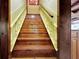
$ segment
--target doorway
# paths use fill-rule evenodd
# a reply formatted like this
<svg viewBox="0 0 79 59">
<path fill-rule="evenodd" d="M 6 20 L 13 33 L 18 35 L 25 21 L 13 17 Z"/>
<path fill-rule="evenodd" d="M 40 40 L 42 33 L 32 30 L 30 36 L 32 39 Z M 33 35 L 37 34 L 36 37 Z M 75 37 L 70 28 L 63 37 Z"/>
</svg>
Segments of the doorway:
<svg viewBox="0 0 79 59">
<path fill-rule="evenodd" d="M 62 59 L 65 59 L 62 57 L 67 56 L 67 59 L 70 59 L 69 55 L 68 55 L 68 53 L 71 53 L 69 52 L 70 48 L 67 48 L 67 51 L 66 51 L 67 53 L 63 54 L 66 48 L 65 49 L 62 47 L 62 43 L 60 44 L 60 47 L 62 47 L 62 50 L 61 49 L 59 55 L 60 57 L 59 58 L 61 59 L 62 58 Z M 69 6 L 69 5 L 67 5 L 67 3 L 69 3 L 69 2 L 65 2 L 66 4 L 65 5 L 64 4 L 63 5 L 61 4 L 61 6 L 65 6 L 62 8 Z M 71 45 L 67 45 L 63 47 L 67 47 Z M 67 43 L 67 41 L 64 41 L 64 43 Z M 60 56 L 60 54 L 62 55 L 63 54 L 64 56 Z M 4 56 L 4 59 L 7 58 Z M 62 32 L 62 34 L 66 34 Z M 5 3 L 5 1 L 2 2 Z M 61 2 L 64 3 L 64 1 Z M 6 4 L 6 6 L 9 6 Z M 4 11 L 4 9 L 2 9 Z M 3 19 L 5 19 L 4 17 Z M 62 29 L 60 29 L 61 31 Z M 69 43 L 70 41 L 68 41 Z M 65 1 L 68 1 L 68 0 Z M 4 54 L 4 53 L 2 52 Z M 67 6 L 66 5 L 67 5 Z M 3 7 L 4 7 L 4 6 Z M 64 13 L 65 13 L 65 12 Z M 63 25 L 63 24 L 62 24 Z M 67 36 L 68 36 L 68 35 Z M 65 37 L 64 38 L 65 38 Z M 62 38 L 61 39 L 62 39 Z M 67 38 L 66 38 L 67 39 Z M 8 41 L 9 41 L 9 40 Z M 62 41 L 62 40 L 61 40 Z M 62 52 L 63 51 L 63 52 Z"/>
<path fill-rule="evenodd" d="M 57 17 L 59 17 L 58 8 L 57 10 L 58 6 L 57 8 L 57 3 L 60 3 L 57 0 L 53 1 L 55 0 L 50 0 L 48 3 L 48 0 L 26 0 L 28 1 L 24 0 L 14 0 L 10 1 L 10 17 L 9 15 L 10 19 L 10 29 L 11 27 L 10 32 L 11 33 L 10 42 L 11 46 L 10 51 L 12 55 L 12 57 L 16 56 L 15 58 L 19 56 L 20 58 L 23 54 L 23 57 L 26 57 L 27 54 L 28 57 L 31 56 L 35 58 L 39 56 L 40 58 L 41 56 L 46 57 L 48 54 L 48 57 L 54 57 L 58 56 L 56 55 L 58 50 L 57 45 Z M 41 40 L 43 40 L 42 42 L 44 43 L 42 44 L 46 43 L 47 39 L 48 39 L 48 40 L 47 44 L 48 43 L 50 44 L 41 45 L 39 44 L 41 44 Z M 28 45 L 28 44 L 24 44 L 24 42 L 25 40 L 25 43 L 28 43 L 28 39 L 30 43 L 31 41 L 31 45 L 33 46 Z M 32 33 L 29 33 L 29 31 L 34 31 L 35 33 L 36 34 Z M 18 45 L 18 41 L 21 40 L 19 44 L 21 45 L 19 47 Z M 46 32 L 42 32 L 42 34 L 38 31 L 43 31 L 43 30 Z M 37 39 L 38 44 L 34 45 L 36 42 Z M 35 52 L 33 53 L 32 47 L 33 47 Z M 42 53 L 40 53 L 44 51 L 42 50 L 46 50 L 46 52 Z M 34 22 L 38 23 L 40 24 L 33 24 Z M 23 52 L 26 51 L 26 53 L 20 53 Z M 29 55 L 30 52 L 33 55 Z M 21 47 L 24 49 L 19 49 Z M 23 45 L 24 47 L 24 48 L 22 47 Z M 53 7 L 52 5 L 53 2 Z M 15 2 L 15 6 L 14 4 Z M 21 42 L 22 40 L 23 42 Z M 43 42 L 44 40 L 45 42 Z M 33 28 L 35 29 L 32 29 Z M 41 29 L 38 29 L 39 28 Z M 50 41 L 52 42 L 49 42 Z M 38 46 L 40 47 L 37 47 Z M 17 52 L 18 51 L 20 52 Z"/>
</svg>

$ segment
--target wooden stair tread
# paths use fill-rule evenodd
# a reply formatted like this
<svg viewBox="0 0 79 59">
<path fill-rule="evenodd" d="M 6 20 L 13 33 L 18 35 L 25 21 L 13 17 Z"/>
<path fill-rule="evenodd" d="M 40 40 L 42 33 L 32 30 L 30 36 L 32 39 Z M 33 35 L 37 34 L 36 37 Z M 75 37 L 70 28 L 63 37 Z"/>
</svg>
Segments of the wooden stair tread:
<svg viewBox="0 0 79 59">
<path fill-rule="evenodd" d="M 40 26 L 39 27 L 37 26 L 38 27 L 26 26 L 21 27 L 24 29 L 29 29 L 27 28 L 34 29 L 44 29 L 46 27 L 42 26 L 44 27 Z"/>
<path fill-rule="evenodd" d="M 22 38 L 46 38 L 50 37 L 46 34 L 35 34 L 31 33 L 33 34 L 20 34 L 19 37 Z"/>
<path fill-rule="evenodd" d="M 42 38 L 40 37 L 36 38 L 32 38 L 28 37 L 30 38 L 19 37 L 18 40 L 50 40 L 49 36 L 48 38 Z"/>
<path fill-rule="evenodd" d="M 24 58 L 17 57 L 13 57 L 10 59 L 35 59 L 32 57 L 22 57 Z"/>
<path fill-rule="evenodd" d="M 14 59 L 57 59 L 57 57 L 24 57 L 22 58 L 11 58 Z"/>
<path fill-rule="evenodd" d="M 36 33 L 40 34 L 45 33 L 46 35 L 47 31 L 44 29 L 23 29 L 19 32 L 22 33 L 27 33 L 25 34 L 30 33 Z"/>
<path fill-rule="evenodd" d="M 42 25 L 44 24 L 40 21 L 35 21 L 37 20 L 33 21 L 29 21 L 25 20 L 26 21 L 22 24 L 34 24 L 39 25 L 37 24 Z"/>
<path fill-rule="evenodd" d="M 33 28 L 26 29 L 24 28 L 20 31 L 34 31 L 34 30 L 38 31 L 42 31 L 46 32 L 46 29 L 37 29 L 39 28 L 31 29 Z"/>
<path fill-rule="evenodd" d="M 16 45 L 14 49 L 15 50 L 50 50 L 54 49 L 52 45 Z"/>
<path fill-rule="evenodd" d="M 27 26 L 25 25 L 21 28 L 46 28 L 42 25 L 29 25 Z"/>
<path fill-rule="evenodd" d="M 35 23 L 36 22 L 40 24 L 41 22 L 42 24 L 41 20 L 25 20 L 24 24 L 25 23 L 28 24 L 26 23 L 31 22 Z"/>
<path fill-rule="evenodd" d="M 42 21 L 40 16 L 38 15 L 34 16 L 36 17 L 32 19 L 30 16 L 32 15 L 27 15 L 26 19 L 25 19 L 22 27 L 18 37 L 14 48 L 12 52 L 12 58 L 17 58 L 32 57 L 56 57 L 56 55 L 57 57 L 56 52 L 53 46 L 49 36 L 45 27 Z"/>
<path fill-rule="evenodd" d="M 51 45 L 51 41 L 49 40 L 17 40 L 16 43 L 17 41 L 17 45 Z"/>
<path fill-rule="evenodd" d="M 27 50 L 29 51 L 25 50 L 14 50 L 12 54 L 12 57 L 34 57 L 32 56 L 37 57 L 56 57 L 56 51 L 52 50 Z"/>
<path fill-rule="evenodd" d="M 34 25 L 32 24 L 37 25 L 43 25 L 43 23 L 41 22 L 31 22 L 27 21 L 29 22 L 26 21 L 22 24 L 24 25 L 29 24 Z"/>
<path fill-rule="evenodd" d="M 44 26 L 44 24 L 39 22 L 35 23 L 36 22 L 27 22 L 23 23 L 24 27 L 26 25 L 37 25 L 38 26 L 39 25 Z"/>
</svg>

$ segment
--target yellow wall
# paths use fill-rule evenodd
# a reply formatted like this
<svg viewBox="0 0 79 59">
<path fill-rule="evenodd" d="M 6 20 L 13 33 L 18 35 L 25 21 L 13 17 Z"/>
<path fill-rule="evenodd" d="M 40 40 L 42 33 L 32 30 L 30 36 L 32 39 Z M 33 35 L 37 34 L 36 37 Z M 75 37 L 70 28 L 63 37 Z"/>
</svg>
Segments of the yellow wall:
<svg viewBox="0 0 79 59">
<path fill-rule="evenodd" d="M 58 11 L 59 11 L 58 8 L 60 8 L 56 5 L 59 3 L 58 0 L 49 0 L 51 1 L 47 0 L 40 0 L 40 14 L 42 18 L 44 24 L 48 32 L 49 36 L 51 39 L 53 45 L 56 51 L 58 50 L 57 45 L 57 21 L 58 19 L 57 18 L 59 14 Z M 51 17 L 52 16 L 54 17 Z"/>
<path fill-rule="evenodd" d="M 10 19 L 10 22 L 11 26 L 10 24 L 11 31 L 10 29 L 11 33 L 10 31 L 11 36 L 10 40 L 11 38 L 10 42 L 11 41 L 10 47 L 10 51 L 11 53 L 13 49 L 17 38 L 20 30 L 21 28 L 26 15 L 26 0 L 9 0 L 9 8 L 10 12 L 9 10 L 10 16 L 9 15 Z"/>
<path fill-rule="evenodd" d="M 47 0 L 40 0 L 40 5 L 42 5 L 52 16 L 53 14 L 53 13 L 57 15 L 57 13 L 58 9 L 57 11 L 58 5 L 58 0 L 49 0 L 51 1 Z"/>
<path fill-rule="evenodd" d="M 28 14 L 39 14 L 39 5 L 28 5 Z"/>
</svg>

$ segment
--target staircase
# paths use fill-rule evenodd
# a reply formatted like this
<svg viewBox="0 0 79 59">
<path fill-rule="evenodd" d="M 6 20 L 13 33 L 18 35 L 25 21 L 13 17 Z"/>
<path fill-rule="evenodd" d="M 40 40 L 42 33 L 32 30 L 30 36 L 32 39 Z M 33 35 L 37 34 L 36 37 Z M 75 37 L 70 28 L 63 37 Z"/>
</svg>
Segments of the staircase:
<svg viewBox="0 0 79 59">
<path fill-rule="evenodd" d="M 40 15 L 34 15 L 36 16 L 32 15 L 27 15 L 24 22 L 21 30 L 16 42 L 14 49 L 12 53 L 12 58 L 17 58 L 32 57 L 56 57 L 56 52 L 53 46 L 49 36 L 41 19 Z"/>
</svg>

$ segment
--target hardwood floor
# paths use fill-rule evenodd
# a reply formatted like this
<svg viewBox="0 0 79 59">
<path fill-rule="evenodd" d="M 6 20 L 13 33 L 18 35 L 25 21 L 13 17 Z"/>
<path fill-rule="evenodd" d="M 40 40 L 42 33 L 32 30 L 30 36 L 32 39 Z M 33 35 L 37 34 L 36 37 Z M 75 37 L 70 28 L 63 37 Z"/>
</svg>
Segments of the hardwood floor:
<svg viewBox="0 0 79 59">
<path fill-rule="evenodd" d="M 11 58 L 14 59 L 58 59 L 55 57 L 28 57 L 26 58 Z"/>
<path fill-rule="evenodd" d="M 16 44 L 12 53 L 12 59 L 19 59 L 17 58 L 22 59 L 20 58 L 24 59 L 22 58 L 29 59 L 36 59 L 34 58 L 39 59 L 46 59 L 47 56 L 47 59 L 56 59 L 52 57 L 56 57 L 56 55 L 57 57 L 56 52 L 53 46 L 49 36 L 46 30 L 41 18 L 40 15 L 27 15 L 24 22 L 21 30 L 16 42 Z M 26 57 L 32 57 L 30 58 L 24 58 Z M 38 57 L 40 58 L 37 58 Z"/>
<path fill-rule="evenodd" d="M 28 57 L 26 58 L 11 58 L 14 59 L 58 59 L 55 57 Z"/>
</svg>

